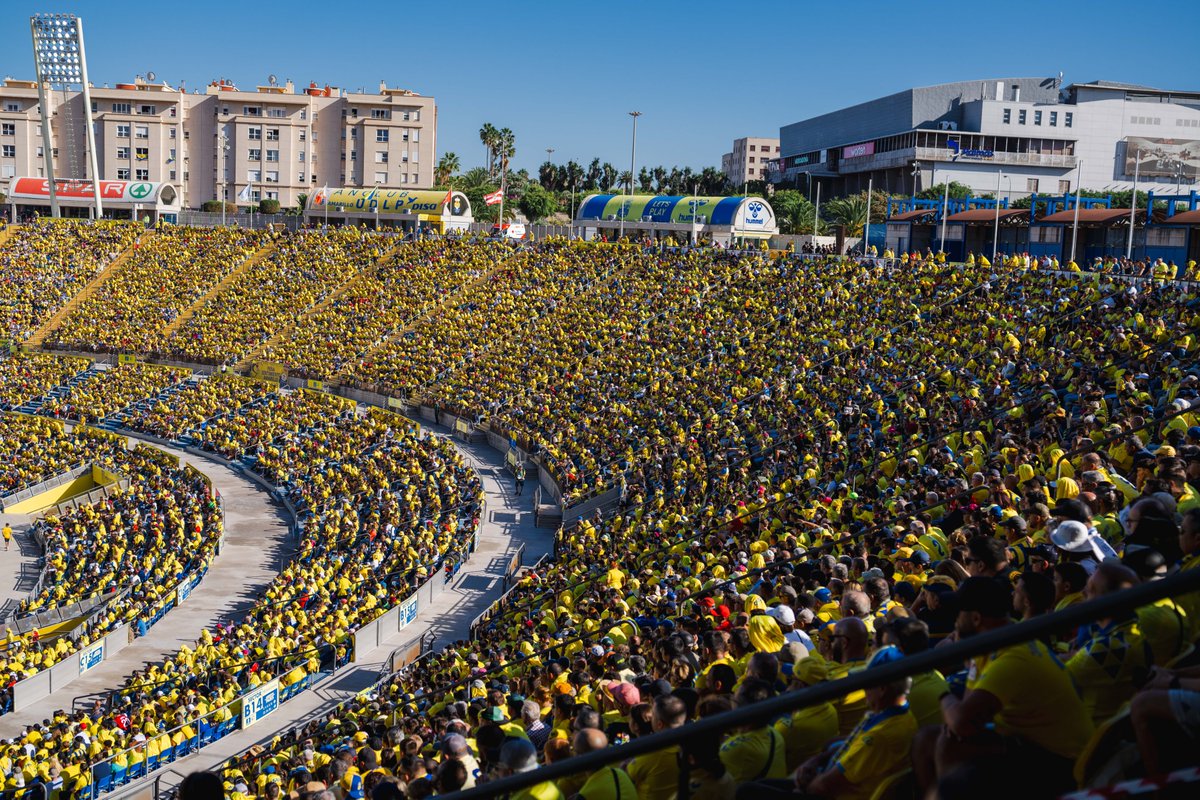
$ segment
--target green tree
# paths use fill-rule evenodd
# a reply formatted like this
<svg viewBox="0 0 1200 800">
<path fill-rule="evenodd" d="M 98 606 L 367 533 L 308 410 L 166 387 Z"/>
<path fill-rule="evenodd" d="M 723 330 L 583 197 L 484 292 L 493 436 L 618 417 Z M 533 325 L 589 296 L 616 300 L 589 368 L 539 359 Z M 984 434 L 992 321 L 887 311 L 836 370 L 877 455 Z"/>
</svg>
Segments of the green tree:
<svg viewBox="0 0 1200 800">
<path fill-rule="evenodd" d="M 493 174 L 495 160 L 494 157 L 494 148 L 498 133 L 497 129 L 490 123 L 484 123 L 479 132 L 479 137 L 486 150 L 486 161 L 485 166 L 489 176 Z"/>
<path fill-rule="evenodd" d="M 824 220 L 818 220 L 814 223 L 815 208 L 812 202 L 802 193 L 796 190 L 782 190 L 775 193 L 770 201 L 782 233 L 799 234 L 812 234 L 816 224 L 816 234 L 823 234 L 828 230 Z"/>
<path fill-rule="evenodd" d="M 558 202 L 554 194 L 547 190 L 540 183 L 530 183 L 526 188 L 518 203 L 520 211 L 532 224 L 557 212 L 559 207 Z"/>
<path fill-rule="evenodd" d="M 941 183 L 925 188 L 915 196 L 919 199 L 932 200 L 942 200 L 947 184 Z M 949 198 L 963 199 L 972 197 L 974 194 L 970 187 L 966 185 L 952 180 L 949 184 Z"/>
<path fill-rule="evenodd" d="M 445 152 L 439 160 L 435 170 L 435 183 L 440 186 L 448 185 L 452 176 L 457 173 L 461 166 L 459 158 L 455 152 Z"/>
<path fill-rule="evenodd" d="M 860 236 L 867 220 L 867 205 L 866 198 L 864 194 L 838 198 L 829 201 L 825 206 L 826 213 L 832 222 L 845 228 L 846 236 Z M 883 220 L 877 217 L 878 222 Z"/>
<path fill-rule="evenodd" d="M 280 202 L 276 199 L 265 198 L 260 200 L 258 207 L 259 214 L 277 214 L 280 209 Z"/>
</svg>

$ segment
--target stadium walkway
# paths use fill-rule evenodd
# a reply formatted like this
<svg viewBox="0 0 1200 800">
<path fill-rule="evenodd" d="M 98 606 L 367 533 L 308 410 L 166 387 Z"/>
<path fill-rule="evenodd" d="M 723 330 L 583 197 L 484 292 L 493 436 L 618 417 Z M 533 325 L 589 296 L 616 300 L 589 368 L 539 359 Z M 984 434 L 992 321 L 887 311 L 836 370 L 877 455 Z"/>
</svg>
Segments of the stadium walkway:
<svg viewBox="0 0 1200 800">
<path fill-rule="evenodd" d="M 18 736 L 27 724 L 49 718 L 56 709 L 89 708 L 93 699 L 121 686 L 129 675 L 178 651 L 181 644 L 192 644 L 202 629 L 238 615 L 252 604 L 256 596 L 278 573 L 281 564 L 286 563 L 295 548 L 285 510 L 270 498 L 266 489 L 230 467 L 159 444 L 155 444 L 208 475 L 225 500 L 225 543 L 203 580 L 182 605 L 172 610 L 143 637 L 121 650 L 115 658 L 100 665 L 44 699 L 23 710 L 0 717 L 0 737 Z"/>
<path fill-rule="evenodd" d="M 26 533 L 32 522 L 32 517 L 24 514 L 0 514 L 0 529 L 6 523 L 11 524 L 14 534 L 9 551 L 5 552 L 0 540 L 0 618 L 5 618 L 15 611 L 20 601 L 25 599 L 37 581 L 40 552 L 38 545 Z"/>
<path fill-rule="evenodd" d="M 279 710 L 249 729 L 237 731 L 208 747 L 161 770 L 131 787 L 157 780 L 160 794 L 177 785 L 184 775 L 194 771 L 210 769 L 258 744 L 269 744 L 273 738 L 318 714 L 324 714 L 377 681 L 384 662 L 397 648 L 407 648 L 432 631 L 437 638 L 436 646 L 467 636 L 471 622 L 500 595 L 505 566 L 521 544 L 527 545 L 523 561 L 530 565 L 552 550 L 553 531 L 535 528 L 531 480 L 522 497 L 514 496 L 512 479 L 504 472 L 503 456 L 485 444 L 455 444 L 481 476 L 487 498 L 487 513 L 481 526 L 478 548 L 448 587 L 429 608 L 421 610 L 415 622 L 379 645 L 376 649 L 360 655 L 358 662 L 281 706 Z M 422 422 L 426 427 L 446 434 L 448 430 Z"/>
</svg>

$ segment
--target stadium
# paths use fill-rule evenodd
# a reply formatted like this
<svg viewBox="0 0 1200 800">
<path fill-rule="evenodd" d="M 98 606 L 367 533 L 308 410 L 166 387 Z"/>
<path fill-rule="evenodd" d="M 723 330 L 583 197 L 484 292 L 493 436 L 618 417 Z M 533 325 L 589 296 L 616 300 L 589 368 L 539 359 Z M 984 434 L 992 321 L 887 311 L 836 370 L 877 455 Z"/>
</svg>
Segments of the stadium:
<svg viewBox="0 0 1200 800">
<path fill-rule="evenodd" d="M 582 192 L 564 225 L 521 240 L 493 231 L 476 187 L 404 188 L 346 180 L 320 189 L 298 213 L 265 221 L 194 210 L 169 180 L 105 180 L 15 173 L 9 201 L 21 223 L 0 226 L 0 751 L 1 800 L 420 800 L 426 797 L 621 800 L 1195 797 L 1200 781 L 1200 273 L 1143 249 L 1140 258 L 1005 252 L 999 240 L 999 206 L 953 209 L 992 220 L 996 233 L 962 254 L 905 246 L 949 219 L 949 199 L 895 201 L 881 252 L 828 252 L 795 252 L 766 196 L 634 192 Z M 313 85 L 296 103 L 335 109 L 347 99 Z M 394 102 L 434 104 L 381 82 L 380 106 Z M 193 103 L 238 95 L 223 79 Z M 501 151 L 497 194 L 503 209 L 509 165 Z M 296 116 L 308 142 L 317 119 Z"/>
</svg>

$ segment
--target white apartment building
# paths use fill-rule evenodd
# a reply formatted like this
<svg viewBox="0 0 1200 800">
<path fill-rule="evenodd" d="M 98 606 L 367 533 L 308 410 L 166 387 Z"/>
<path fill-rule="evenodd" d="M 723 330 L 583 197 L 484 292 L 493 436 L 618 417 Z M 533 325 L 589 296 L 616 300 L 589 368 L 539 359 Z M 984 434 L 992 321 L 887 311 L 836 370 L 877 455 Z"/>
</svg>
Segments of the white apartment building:
<svg viewBox="0 0 1200 800">
<path fill-rule="evenodd" d="M 740 186 L 748 181 L 768 180 L 768 162 L 779 157 L 781 141 L 777 138 L 753 137 L 744 137 L 735 140 L 731 152 L 722 155 L 720 168 L 736 191 L 740 191 Z"/>
<path fill-rule="evenodd" d="M 300 196 L 322 187 L 429 188 L 434 180 L 437 111 L 434 99 L 381 83 L 377 95 L 312 84 L 298 92 L 291 81 L 242 91 L 226 81 L 213 81 L 200 93 L 138 79 L 131 83 L 90 89 L 100 178 L 107 180 L 160 181 L 171 183 L 180 192 L 183 208 L 196 208 L 206 201 L 224 198 L 233 202 L 249 184 L 253 200 L 277 199 L 283 208 L 297 205 Z M 0 194 L 14 176 L 46 177 L 36 82 L 8 79 L 0 87 Z M 48 92 L 47 101 L 51 106 L 56 178 L 85 178 L 85 135 L 82 92 Z"/>
</svg>

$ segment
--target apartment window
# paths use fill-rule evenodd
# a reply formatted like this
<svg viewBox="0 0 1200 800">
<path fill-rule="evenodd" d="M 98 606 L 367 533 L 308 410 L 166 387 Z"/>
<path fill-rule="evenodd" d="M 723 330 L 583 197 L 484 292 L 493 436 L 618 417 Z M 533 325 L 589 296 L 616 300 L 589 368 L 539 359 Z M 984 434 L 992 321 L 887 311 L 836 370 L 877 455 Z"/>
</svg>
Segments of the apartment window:
<svg viewBox="0 0 1200 800">
<path fill-rule="evenodd" d="M 0 178 L 11 178 L 15 177 L 15 165 L 8 164 L 6 165 L 0 166 Z"/>
<path fill-rule="evenodd" d="M 130 168 L 118 168 L 116 171 L 117 176 L 117 180 L 126 180 L 126 181 L 130 179 Z"/>
<path fill-rule="evenodd" d="M 357 160 L 357 151 L 350 151 L 349 155 L 352 162 Z"/>
<path fill-rule="evenodd" d="M 266 150 L 266 160 L 269 162 L 279 162 L 279 150 Z"/>
<path fill-rule="evenodd" d="M 413 150 L 411 153 L 411 162 L 418 162 L 419 150 Z"/>
<path fill-rule="evenodd" d="M 266 139 L 269 141 L 280 141 L 280 128 L 268 128 L 266 131 Z"/>
<path fill-rule="evenodd" d="M 251 201 L 255 203 L 259 202 L 262 198 L 261 191 L 262 190 L 254 189 L 251 192 Z"/>
<path fill-rule="evenodd" d="M 299 118 L 302 120 L 306 120 L 307 118 L 307 111 L 306 109 L 302 109 L 299 114 Z"/>
<path fill-rule="evenodd" d="M 388 151 L 375 151 L 375 163 L 379 164 L 384 163 L 388 163 Z"/>
<path fill-rule="evenodd" d="M 169 128 L 169 132 L 168 135 L 170 139 L 177 139 L 177 132 L 176 128 L 172 127 L 173 128 Z"/>
<path fill-rule="evenodd" d="M 278 200 L 278 191 L 267 191 L 265 195 L 267 199 Z"/>
<path fill-rule="evenodd" d="M 349 137 L 352 141 L 357 139 L 357 128 L 351 128 Z"/>
<path fill-rule="evenodd" d="M 410 120 L 410 113 L 409 111 L 405 111 L 403 112 L 402 113 L 402 118 L 405 122 L 406 121 Z"/>
<path fill-rule="evenodd" d="M 262 174 L 261 170 L 255 169 L 247 170 L 246 179 L 248 183 L 259 182 Z"/>
<path fill-rule="evenodd" d="M 298 160 L 301 164 L 305 162 L 306 155 L 305 151 L 299 151 L 298 156 Z"/>
<path fill-rule="evenodd" d="M 252 161 L 261 161 L 261 149 L 248 149 L 248 159 Z"/>
<path fill-rule="evenodd" d="M 401 154 L 401 161 L 406 164 L 409 160 L 409 155 L 408 151 L 403 151 Z"/>
<path fill-rule="evenodd" d="M 1027 112 L 1024 108 L 1018 111 L 1018 124 L 1023 125 L 1027 124 Z"/>
<path fill-rule="evenodd" d="M 402 142 L 410 142 L 410 133 L 406 128 L 402 133 Z"/>
<path fill-rule="evenodd" d="M 1002 115 L 1002 122 L 1005 124 L 1011 124 L 1011 109 L 1005 108 Z"/>
<path fill-rule="evenodd" d="M 301 184 L 305 183 L 305 174 L 304 172 L 300 172 L 299 174 L 298 172 L 298 177 L 297 182 Z"/>
<path fill-rule="evenodd" d="M 1058 192 L 1060 195 L 1064 195 L 1068 194 L 1071 190 L 1071 184 L 1070 180 L 1058 180 Z"/>
<path fill-rule="evenodd" d="M 15 136 L 15 123 L 0 123 L 0 135 L 7 136 Z"/>
<path fill-rule="evenodd" d="M 21 111 L 19 103 L 15 102 L 6 102 L 3 109 L 7 112 L 17 112 Z"/>
<path fill-rule="evenodd" d="M 1073 112 L 1064 112 L 1064 123 L 1065 127 L 1072 127 L 1073 119 Z"/>
<path fill-rule="evenodd" d="M 221 114 L 226 115 L 230 114 L 229 107 L 222 107 L 221 112 Z"/>
<path fill-rule="evenodd" d="M 168 152 L 168 163 L 174 162 L 177 156 L 176 149 L 171 147 Z"/>
<path fill-rule="evenodd" d="M 756 150 L 756 146 L 752 144 L 750 145 L 749 146 L 749 151 L 751 152 L 755 152 Z"/>
<path fill-rule="evenodd" d="M 149 169 L 135 169 L 135 180 L 140 181 L 149 181 Z"/>
<path fill-rule="evenodd" d="M 262 140 L 262 127 L 249 127 L 247 130 L 248 139 L 253 140 Z"/>
<path fill-rule="evenodd" d="M 118 147 L 116 150 L 116 158 L 120 160 L 128 160 L 130 157 L 130 148 L 126 146 L 122 147 Z"/>
<path fill-rule="evenodd" d="M 284 109 L 280 108 L 270 108 L 268 111 L 268 116 L 272 118 L 284 118 L 286 115 Z"/>
<path fill-rule="evenodd" d="M 1052 110 L 1049 114 L 1049 122 L 1050 126 L 1057 126 L 1058 122 L 1058 112 Z"/>
<path fill-rule="evenodd" d="M 262 114 L 261 107 L 257 106 L 244 106 L 243 114 L 249 116 L 261 116 Z"/>
<path fill-rule="evenodd" d="M 131 105 L 128 103 L 112 103 L 112 113 L 128 114 L 131 113 Z"/>
<path fill-rule="evenodd" d="M 7 158 L 15 158 L 16 152 L 15 145 L 9 145 L 7 144 L 2 146 L 2 151 L 0 151 L 0 155 Z"/>
<path fill-rule="evenodd" d="M 169 173 L 169 180 L 176 180 L 177 175 L 176 174 L 176 170 L 170 170 Z"/>
<path fill-rule="evenodd" d="M 750 156 L 749 159 L 749 163 L 753 164 L 754 162 L 755 164 L 755 158 L 754 156 Z"/>
<path fill-rule="evenodd" d="M 382 184 L 386 184 L 388 179 L 388 172 L 374 172 L 374 182 Z"/>
<path fill-rule="evenodd" d="M 1043 112 L 1040 110 L 1034 110 L 1034 125 L 1039 127 L 1042 123 Z"/>
<path fill-rule="evenodd" d="M 371 115 L 372 119 L 376 119 L 385 120 L 390 119 L 390 114 L 388 110 L 384 109 L 372 109 Z"/>
<path fill-rule="evenodd" d="M 306 133 L 305 131 L 300 131 L 299 134 L 299 141 L 301 142 L 305 142 L 307 138 Z"/>
<path fill-rule="evenodd" d="M 1039 180 L 1035 178 L 1028 178 L 1027 181 L 1027 185 L 1026 190 L 1031 193 L 1037 193 L 1038 191 Z"/>
<path fill-rule="evenodd" d="M 381 129 L 376 131 L 376 141 L 379 143 L 385 143 L 389 142 L 390 135 L 390 131 L 385 129 Z"/>
<path fill-rule="evenodd" d="M 419 130 L 413 130 L 412 133 L 411 140 L 414 142 L 419 142 Z"/>
<path fill-rule="evenodd" d="M 420 110 L 416 110 L 412 112 L 412 121 L 420 121 Z"/>
<path fill-rule="evenodd" d="M 360 111 L 356 108 L 351 108 L 350 111 L 350 116 L 353 117 L 358 117 Z"/>
<path fill-rule="evenodd" d="M 152 105 L 139 105 L 139 114 L 146 115 L 157 115 L 157 110 L 156 106 Z"/>
<path fill-rule="evenodd" d="M 98 103 L 96 101 L 92 101 L 91 106 L 91 110 L 93 114 L 98 113 L 99 107 L 98 108 Z"/>
<path fill-rule="evenodd" d="M 178 110 L 176 106 L 171 106 L 169 109 L 169 116 L 173 118 L 177 117 L 178 113 Z"/>
<path fill-rule="evenodd" d="M 279 183 L 279 171 L 267 171 L 265 174 L 265 182 L 270 183 Z"/>
<path fill-rule="evenodd" d="M 135 138 L 145 139 L 149 139 L 149 127 L 147 126 L 137 125 L 139 126 L 135 126 Z"/>
<path fill-rule="evenodd" d="M 130 138 L 130 125 L 116 125 L 116 138 Z"/>
</svg>

